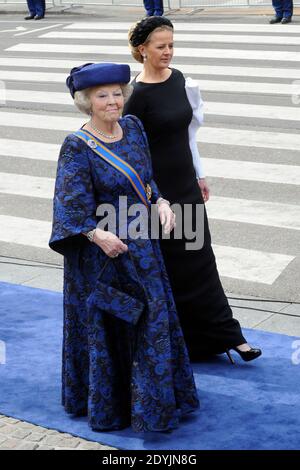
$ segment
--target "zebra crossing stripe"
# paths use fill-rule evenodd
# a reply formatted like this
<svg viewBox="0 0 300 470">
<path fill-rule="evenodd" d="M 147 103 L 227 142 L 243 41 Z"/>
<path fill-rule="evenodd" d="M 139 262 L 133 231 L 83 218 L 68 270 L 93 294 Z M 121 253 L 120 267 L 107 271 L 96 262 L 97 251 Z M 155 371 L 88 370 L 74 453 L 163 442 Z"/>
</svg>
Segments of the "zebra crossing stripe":
<svg viewBox="0 0 300 470">
<path fill-rule="evenodd" d="M 230 59 L 276 61 L 300 62 L 300 52 L 286 51 L 283 52 L 278 50 L 252 50 L 213 48 L 188 48 L 178 47 L 176 50 L 176 57 L 203 58 L 211 58 Z M 19 43 L 19 44 L 6 48 L 5 51 L 16 52 L 31 52 L 63 54 L 87 54 L 119 55 L 123 55 L 127 58 L 131 55 L 127 46 L 115 46 L 111 45 L 107 46 L 92 44 L 88 45 L 76 44 L 35 43 Z"/>
<path fill-rule="evenodd" d="M 0 70 L 0 80 L 12 81 L 33 82 L 43 82 L 62 83 L 66 82 L 67 73 L 45 72 L 24 71 L 14 70 Z"/>
<path fill-rule="evenodd" d="M 212 196 L 207 206 L 206 205 L 209 218 L 251 224 L 261 225 L 274 227 L 293 230 L 300 230 L 300 206 L 289 204 L 262 201 L 250 200 L 236 198 Z"/>
<path fill-rule="evenodd" d="M 256 282 L 270 285 L 273 284 L 282 272 L 295 257 L 281 254 L 267 252 L 227 246 L 214 245 L 213 246 L 217 261 L 218 270 L 221 276 L 237 279 L 250 282 Z"/>
<path fill-rule="evenodd" d="M 297 90 L 294 84 L 286 84 L 264 83 L 231 81 L 211 80 L 196 80 L 202 92 L 208 91 L 212 91 L 236 93 L 241 93 L 245 94 L 252 93 L 259 94 L 286 95 L 291 96 L 296 94 Z M 26 94 L 21 90 L 3 89 L 1 93 L 7 100 L 29 102 L 41 102 L 50 103 L 53 99 L 53 103 L 64 104 L 73 104 L 72 98 L 71 100 L 69 93 L 36 91 L 32 90 L 26 90 Z M 8 80 L 16 81 L 35 81 L 40 82 L 45 81 L 47 82 L 58 81 L 65 84 L 66 75 L 61 74 L 53 80 L 51 80 L 51 74 L 46 73 L 45 76 L 41 73 L 20 72 L 16 75 L 11 73 L 0 73 L 0 78 Z"/>
<path fill-rule="evenodd" d="M 211 219 L 215 219 L 268 226 L 293 230 L 300 230 L 300 207 L 296 205 L 271 202 L 250 200 L 226 197 L 212 196 L 207 206 L 208 215 Z M 10 194 L 28 197 L 48 199 L 52 199 L 54 192 L 54 179 L 45 177 L 40 177 L 11 173 L 0 173 L 0 193 L 5 194 Z"/>
<path fill-rule="evenodd" d="M 245 161 L 228 160 L 213 158 L 203 158 L 203 165 L 205 170 L 205 174 L 210 177 L 214 177 L 238 180 L 259 181 L 267 183 L 287 184 L 294 185 L 299 185 L 300 181 L 300 166 L 279 164 L 265 163 Z"/>
<path fill-rule="evenodd" d="M 23 102 L 36 103 L 55 104 L 66 105 L 70 105 L 74 106 L 73 99 L 69 93 L 55 92 L 28 90 L 24 94 L 24 90 L 6 89 L 4 95 L 6 101 L 12 101 Z"/>
<path fill-rule="evenodd" d="M 60 145 L 48 143 L 31 141 L 26 141 L 10 139 L 0 139 L 0 155 L 5 156 L 19 158 L 24 158 L 45 161 L 56 161 L 59 153 Z"/>
<path fill-rule="evenodd" d="M 186 34 L 176 33 L 176 49 L 181 42 L 204 43 L 240 44 L 285 45 L 289 46 L 292 45 L 300 45 L 300 37 L 279 36 L 247 35 L 242 34 L 237 35 L 205 34 Z M 93 40 L 103 40 L 128 42 L 127 32 L 94 32 L 86 31 L 82 32 L 58 31 L 53 31 L 38 36 L 42 39 L 70 39 Z"/>
<path fill-rule="evenodd" d="M 293 256 L 284 255 L 276 253 L 269 253 L 261 251 L 218 245 L 213 245 L 217 260 L 220 275 L 245 281 L 256 282 L 267 284 L 272 284 L 287 266 L 294 258 Z M 0 215 L 0 242 L 10 243 L 38 248 L 48 249 L 48 241 L 50 237 L 52 226 L 50 222 L 33 219 L 23 218 L 5 215 Z M 19 236 L 22 232 L 22 237 Z"/>
<path fill-rule="evenodd" d="M 186 31 L 190 32 L 193 31 L 197 32 L 202 31 L 206 31 L 210 32 L 215 31 L 220 32 L 263 33 L 279 33 L 286 34 L 286 27 L 280 24 L 270 26 L 265 24 L 257 23 L 206 23 L 202 22 L 192 23 L 174 22 L 175 35 L 179 31 Z M 85 30 L 89 31 L 96 30 L 128 31 L 134 23 L 126 22 L 75 22 L 64 27 L 63 30 Z M 293 24 L 289 26 L 288 34 L 300 34 L 300 25 Z"/>
<path fill-rule="evenodd" d="M 268 78 L 299 79 L 300 75 L 300 69 L 294 68 L 253 67 L 225 66 L 218 66 L 202 64 L 181 64 L 175 62 L 171 64 L 173 68 L 181 70 L 183 73 L 193 75 L 216 75 L 227 76 Z M 37 68 L 60 69 L 68 71 L 72 68 L 78 66 L 78 60 L 56 59 L 13 57 L 0 57 L 0 66 Z M 132 72 L 138 72 L 142 70 L 142 65 L 137 62 L 127 62 L 130 67 Z M 0 70 L 1 73 L 11 73 L 14 75 L 9 75 L 9 79 L 17 74 L 15 70 L 7 71 Z M 55 74 L 49 73 L 54 76 L 54 81 L 58 81 Z M 96 59 L 87 59 L 88 62 L 92 62 Z M 61 74 L 65 80 L 66 74 Z M 38 72 L 29 72 L 32 73 L 40 73 Z M 114 63 L 122 63 L 116 61 Z"/>
<path fill-rule="evenodd" d="M 300 145 L 300 134 L 287 133 L 283 133 L 249 130 L 219 128 L 207 127 L 205 126 L 199 129 L 197 136 L 197 142 L 202 143 L 229 145 L 232 145 L 244 147 L 266 148 L 277 149 L 282 149 L 299 151 Z"/>
<path fill-rule="evenodd" d="M 220 115 L 227 116 L 236 116 L 248 118 L 270 119 L 300 121 L 300 113 L 298 107 L 280 106 L 256 105 L 230 102 L 230 107 L 227 102 L 215 102 L 204 100 L 204 114 Z"/>
<path fill-rule="evenodd" d="M 279 106 L 255 105 L 239 103 L 230 103 L 230 107 L 227 102 L 212 102 L 205 100 L 204 105 L 204 111 L 205 115 L 211 115 L 236 116 L 250 118 L 299 121 L 300 117 L 299 109 L 297 107 Z M 28 90 L 24 94 L 24 90 L 8 89 L 2 89 L 1 93 L 2 101 L 12 101 L 29 102 L 53 104 L 66 105 L 75 106 L 69 93 L 57 92 L 51 92 Z M 18 79 L 23 82 L 30 78 L 31 73 L 19 72 Z M 39 77 L 46 81 L 56 81 L 54 80 L 48 80 L 48 75 L 41 77 L 41 72 L 31 78 L 40 82 Z M 231 89 L 234 93 L 237 90 L 234 84 Z M 0 79 L 3 77 L 0 70 Z M 291 85 L 290 91 L 294 90 Z M 263 93 L 262 89 L 258 90 Z M 65 75 L 63 80 L 65 83 Z"/>
<path fill-rule="evenodd" d="M 240 180 L 257 181 L 268 183 L 299 185 L 300 177 L 300 166 L 279 164 L 265 163 L 212 158 L 202 158 L 206 176 L 211 177 Z M 60 149 L 60 145 L 28 141 L 0 139 L 0 155 L 6 157 L 22 158 L 46 161 L 57 161 Z"/>
<path fill-rule="evenodd" d="M 215 91 L 220 92 L 241 93 L 246 94 L 250 93 L 263 94 L 284 95 L 292 96 L 296 91 L 295 85 L 293 84 L 266 83 L 248 82 L 233 81 L 209 80 L 200 80 L 196 80 L 199 84 L 201 91 Z"/>
<path fill-rule="evenodd" d="M 11 126 L 19 128 L 28 128 L 72 132 L 77 129 L 81 127 L 84 123 L 88 121 L 88 117 L 73 117 L 58 115 L 60 116 L 51 116 L 47 114 L 34 114 L 24 113 L 2 112 L 0 110 L 0 126 Z"/>
<path fill-rule="evenodd" d="M 52 225 L 51 222 L 33 219 L 23 218 L 6 215 L 0 215 L 0 242 L 10 243 L 20 245 L 24 245 L 36 248 L 41 248 L 48 249 L 48 242 L 50 237 Z M 22 236 L 19 236 L 21 232 Z"/>
<path fill-rule="evenodd" d="M 263 131 L 226 128 L 204 126 L 200 128 L 197 134 L 197 142 L 204 143 L 230 145 L 236 145 L 250 147 L 273 148 L 299 151 L 300 145 L 300 134 L 271 132 Z M 0 125 L 4 127 L 17 127 L 72 132 L 80 127 L 89 120 L 84 117 L 55 116 L 36 114 L 5 112 L 0 112 Z"/>
<path fill-rule="evenodd" d="M 52 178 L 31 176 L 27 175 L 11 173 L 0 173 L 0 193 L 5 194 L 10 194 L 36 198 L 51 199 L 53 198 L 54 190 L 54 179 Z"/>
</svg>

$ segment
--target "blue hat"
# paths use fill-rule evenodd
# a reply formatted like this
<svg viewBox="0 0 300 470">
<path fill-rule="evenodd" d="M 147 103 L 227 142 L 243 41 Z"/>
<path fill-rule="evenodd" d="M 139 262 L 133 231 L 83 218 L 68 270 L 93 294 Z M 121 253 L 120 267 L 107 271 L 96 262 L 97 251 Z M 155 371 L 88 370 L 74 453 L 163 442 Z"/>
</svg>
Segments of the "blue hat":
<svg viewBox="0 0 300 470">
<path fill-rule="evenodd" d="M 130 67 L 125 64 L 103 63 L 87 63 L 72 69 L 66 81 L 68 87 L 73 98 L 76 91 L 79 91 L 87 88 L 104 84 L 111 84 L 115 83 L 124 84 L 130 82 Z"/>
</svg>

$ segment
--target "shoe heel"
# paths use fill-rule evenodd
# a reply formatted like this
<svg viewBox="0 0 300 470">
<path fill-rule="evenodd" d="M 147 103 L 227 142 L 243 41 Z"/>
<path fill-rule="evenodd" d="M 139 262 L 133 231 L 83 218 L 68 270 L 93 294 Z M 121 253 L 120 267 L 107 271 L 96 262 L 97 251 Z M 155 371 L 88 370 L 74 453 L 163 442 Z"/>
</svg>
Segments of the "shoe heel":
<svg viewBox="0 0 300 470">
<path fill-rule="evenodd" d="M 225 352 L 227 355 L 232 365 L 233 364 L 234 366 L 235 362 L 229 350 L 227 349 L 226 348 Z"/>
</svg>

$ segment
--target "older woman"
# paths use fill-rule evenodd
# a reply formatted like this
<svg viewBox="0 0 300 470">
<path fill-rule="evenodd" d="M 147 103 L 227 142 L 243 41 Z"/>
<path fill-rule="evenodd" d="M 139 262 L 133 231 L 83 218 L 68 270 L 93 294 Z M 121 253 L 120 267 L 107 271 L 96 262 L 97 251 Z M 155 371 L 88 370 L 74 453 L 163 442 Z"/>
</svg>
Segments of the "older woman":
<svg viewBox="0 0 300 470">
<path fill-rule="evenodd" d="M 121 117 L 131 72 L 127 65 L 109 64 L 86 64 L 71 71 L 67 84 L 78 108 L 90 116 L 89 121 L 78 131 L 68 135 L 62 146 L 58 163 L 54 201 L 53 230 L 50 243 L 52 249 L 64 255 L 64 321 L 62 402 L 67 412 L 77 415 L 88 415 L 89 423 L 93 430 L 119 429 L 131 425 L 135 431 L 166 431 L 176 427 L 181 416 L 198 408 L 199 404 L 192 372 L 160 250 L 158 240 L 152 240 L 145 231 L 142 238 L 123 231 L 135 220 L 131 209 L 138 207 L 148 221 L 151 203 L 157 207 L 160 219 L 167 233 L 174 227 L 174 216 L 167 201 L 162 198 L 153 179 L 148 144 L 142 125 L 136 117 L 130 116 Z M 105 219 L 104 214 L 112 209 L 116 216 L 114 222 Z M 124 212 L 124 197 L 126 197 L 129 209 Z"/>
<path fill-rule="evenodd" d="M 125 112 L 135 115 L 142 121 L 148 137 L 153 166 L 154 176 L 161 191 L 173 203 L 181 204 L 184 212 L 184 206 L 190 204 L 194 210 L 190 226 L 196 225 L 195 214 L 199 205 L 203 205 L 209 198 L 209 191 L 199 157 L 194 132 L 191 133 L 191 126 L 195 129 L 195 122 L 201 121 L 201 97 L 198 90 L 193 89 L 180 71 L 169 67 L 173 54 L 173 25 L 167 18 L 149 17 L 142 20 L 132 27 L 129 33 L 129 41 L 133 57 L 143 64 L 143 70 L 133 81 L 134 91 L 126 105 Z M 206 213 L 204 207 L 204 241 L 202 249 L 186 250 L 186 239 L 162 239 L 161 245 L 186 343 L 192 358 L 196 360 L 203 355 L 226 352 L 234 363 L 229 351 L 233 349 L 246 361 L 253 360 L 261 354 L 260 349 L 251 348 L 243 337 L 239 323 L 232 317 L 232 313 L 220 281 L 211 244 L 211 240 Z"/>
</svg>

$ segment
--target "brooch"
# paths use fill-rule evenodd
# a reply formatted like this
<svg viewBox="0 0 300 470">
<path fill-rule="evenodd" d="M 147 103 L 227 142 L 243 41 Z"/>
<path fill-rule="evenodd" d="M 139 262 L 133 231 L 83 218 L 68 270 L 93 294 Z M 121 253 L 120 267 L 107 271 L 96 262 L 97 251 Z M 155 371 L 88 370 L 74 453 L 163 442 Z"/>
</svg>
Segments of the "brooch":
<svg viewBox="0 0 300 470">
<path fill-rule="evenodd" d="M 90 148 L 95 149 L 97 146 L 96 142 L 94 140 L 90 139 L 87 141 L 87 145 L 88 144 Z"/>
<path fill-rule="evenodd" d="M 152 194 L 152 190 L 151 186 L 147 183 L 145 187 L 145 191 L 147 196 L 147 198 L 150 202 Z"/>
</svg>

